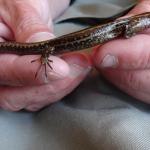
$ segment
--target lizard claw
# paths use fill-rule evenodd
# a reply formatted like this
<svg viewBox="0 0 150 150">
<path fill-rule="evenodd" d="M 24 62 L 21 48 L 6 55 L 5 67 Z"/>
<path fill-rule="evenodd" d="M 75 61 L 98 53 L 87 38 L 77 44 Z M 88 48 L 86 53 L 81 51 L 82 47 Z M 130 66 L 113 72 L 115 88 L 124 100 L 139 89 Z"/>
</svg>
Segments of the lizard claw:
<svg viewBox="0 0 150 150">
<path fill-rule="evenodd" d="M 47 79 L 47 64 L 48 66 L 52 71 L 53 69 L 50 63 L 53 63 L 53 61 L 49 59 L 48 58 L 48 57 L 41 56 L 41 57 L 31 61 L 31 63 L 33 63 L 37 61 L 40 61 L 40 65 L 35 74 L 35 78 L 37 78 L 38 74 L 44 64 L 45 75 Z"/>
</svg>

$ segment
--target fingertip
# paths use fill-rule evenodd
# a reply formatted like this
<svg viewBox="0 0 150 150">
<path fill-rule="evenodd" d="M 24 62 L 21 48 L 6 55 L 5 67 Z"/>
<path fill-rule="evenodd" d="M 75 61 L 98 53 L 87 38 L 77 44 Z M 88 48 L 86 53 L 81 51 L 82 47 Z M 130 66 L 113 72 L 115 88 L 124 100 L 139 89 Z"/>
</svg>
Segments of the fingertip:
<svg viewBox="0 0 150 150">
<path fill-rule="evenodd" d="M 114 55 L 112 51 L 111 53 L 109 52 L 104 54 L 102 51 L 102 48 L 101 47 L 97 47 L 96 49 L 95 47 L 93 54 L 92 53 L 93 62 L 96 66 L 96 67 L 101 69 L 108 68 L 115 68 L 117 67 L 119 62 L 118 63 L 118 59 L 115 54 Z"/>
<path fill-rule="evenodd" d="M 69 53 L 62 56 L 62 57 L 68 64 L 70 68 L 70 70 L 69 77 L 74 78 L 76 78 L 80 76 L 86 76 L 90 71 L 92 67 L 92 63 L 90 58 L 89 55 L 88 55 L 81 53 Z"/>
<path fill-rule="evenodd" d="M 145 53 L 147 52 L 142 50 L 146 48 L 147 42 L 149 38 L 147 35 L 137 35 L 129 39 L 117 39 L 109 42 L 101 46 L 94 49 L 93 57 L 92 58 L 95 65 L 100 69 L 105 69 L 110 68 L 115 69 L 113 68 L 122 69 L 134 69 L 140 67 L 139 61 L 139 57 L 141 57 L 141 53 L 142 51 L 142 57 L 144 57 Z"/>
<path fill-rule="evenodd" d="M 27 37 L 29 38 L 25 41 L 29 43 L 32 42 L 37 42 L 46 40 L 51 39 L 55 37 L 54 34 L 50 33 L 52 32 L 48 32 L 44 31 L 46 32 L 42 31 L 44 32 L 38 32 L 33 34 L 29 37 Z"/>
<path fill-rule="evenodd" d="M 46 84 L 54 80 L 57 80 L 65 78 L 69 73 L 69 67 L 67 63 L 63 60 L 55 56 L 50 56 L 49 59 L 53 62 L 50 62 L 51 69 L 47 64 L 46 66 L 41 64 L 40 56 L 30 55 L 32 56 L 22 56 L 18 58 L 19 59 L 15 61 L 17 62 L 14 62 L 17 69 L 16 70 L 15 75 L 18 80 L 23 84 L 32 85 L 37 84 L 35 85 L 42 84 Z M 36 60 L 32 63 L 30 63 L 34 60 Z"/>
<path fill-rule="evenodd" d="M 149 58 L 149 54 L 150 52 L 148 48 L 150 46 L 149 39 L 150 39 L 149 36 L 150 35 L 140 34 L 128 39 L 119 39 L 112 41 L 109 42 L 97 48 L 94 53 L 92 57 L 94 63 L 97 68 L 102 69 L 112 68 L 113 69 L 123 69 L 127 70 L 132 69 L 144 69 L 149 68 L 149 63 L 150 65 Z"/>
<path fill-rule="evenodd" d="M 61 56 L 61 58 L 68 62 L 69 63 L 73 63 L 83 66 L 81 67 L 86 67 L 84 68 L 91 66 L 92 64 L 91 59 L 89 55 L 85 53 L 81 53 L 77 52 L 79 53 L 68 53 Z"/>
<path fill-rule="evenodd" d="M 52 65 L 52 71 L 49 67 L 48 75 L 50 79 L 60 79 L 64 78 L 69 74 L 70 70 L 69 65 L 62 59 L 58 57 L 54 56 L 50 56 L 49 59 L 52 60 L 51 67 Z"/>
</svg>

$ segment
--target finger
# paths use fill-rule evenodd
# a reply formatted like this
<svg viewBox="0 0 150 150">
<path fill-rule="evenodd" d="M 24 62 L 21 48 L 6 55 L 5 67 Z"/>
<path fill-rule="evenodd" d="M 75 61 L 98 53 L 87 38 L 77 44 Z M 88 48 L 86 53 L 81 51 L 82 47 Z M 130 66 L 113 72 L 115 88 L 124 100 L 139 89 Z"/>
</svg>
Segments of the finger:
<svg viewBox="0 0 150 150">
<path fill-rule="evenodd" d="M 37 62 L 31 64 L 31 61 L 36 59 L 40 57 L 41 56 L 21 56 L 19 57 L 15 55 L 1 55 L 0 58 L 0 69 L 2 70 L 0 74 L 0 82 L 1 84 L 18 85 L 16 86 L 23 85 L 35 85 L 48 83 L 50 81 L 55 79 L 56 80 L 62 78 L 63 78 L 67 75 L 69 71 L 69 67 L 67 63 L 61 59 L 52 56 L 48 59 L 52 59 L 53 63 L 49 64 L 51 65 L 53 69 L 51 69 L 47 67 L 47 73 L 48 77 L 46 78 L 44 75 L 44 66 L 38 71 L 39 66 L 40 68 L 41 62 L 39 61 L 35 61 Z M 4 7 L 9 7 L 9 9 L 7 13 L 9 14 L 8 16 L 5 14 L 6 17 L 4 18 L 6 23 L 9 24 L 10 28 L 13 30 L 16 41 L 23 42 L 34 42 L 41 41 L 53 38 L 52 29 L 51 31 L 52 26 L 49 28 L 47 24 L 42 19 L 38 12 L 30 5 L 24 1 L 19 1 L 15 3 L 10 2 L 6 1 L 6 6 Z M 35 80 L 35 75 L 37 71 L 38 72 L 38 76 Z M 2 10 L 0 10 L 0 12 L 3 16 Z M 9 4 L 12 3 L 12 6 Z"/>
<path fill-rule="evenodd" d="M 17 111 L 21 109 L 25 108 L 29 110 L 34 111 L 43 107 L 49 104 L 59 100 L 69 93 L 82 81 L 87 75 L 91 69 L 91 65 L 88 59 L 84 56 L 80 54 L 75 54 L 77 55 L 64 56 L 64 58 L 68 63 L 70 66 L 71 70 L 69 75 L 65 78 L 61 80 L 55 81 L 53 81 L 49 84 L 38 86 L 15 87 L 11 87 L 3 86 L 0 87 L 0 106 L 4 109 L 10 110 L 13 111 Z"/>
<path fill-rule="evenodd" d="M 38 10 L 34 7 L 33 6 L 32 1 L 12 1 L 6 0 L 4 5 L 2 2 L 0 2 L 1 6 L 0 12 L 1 16 L 4 21 L 10 28 L 13 31 L 16 41 L 20 42 L 24 42 L 29 41 L 27 40 L 35 34 L 38 33 L 38 35 L 41 31 L 42 35 L 44 32 L 48 38 L 52 36 L 52 25 L 50 28 L 45 22 L 45 18 L 44 20 Z M 51 35 L 48 35 L 49 34 Z"/>
<path fill-rule="evenodd" d="M 40 60 L 39 62 L 31 63 L 31 61 L 36 59 L 40 57 L 41 56 L 36 56 L 30 55 L 32 56 L 21 56 L 6 54 L 2 54 L 4 55 L 0 55 L 0 71 L 1 69 L 0 76 L 0 84 L 9 85 L 21 86 L 28 85 L 39 85 L 49 83 L 54 80 L 62 79 L 66 77 L 69 73 L 70 69 L 68 64 L 66 62 L 59 58 L 54 56 L 50 56 L 50 58 L 53 62 L 51 65 L 53 69 L 47 67 L 47 77 L 45 76 L 44 65 L 39 71 L 37 77 L 35 77 L 35 75 L 38 70 L 38 68 L 41 64 Z"/>
<path fill-rule="evenodd" d="M 147 103 L 150 103 L 150 98 L 149 100 L 150 94 L 150 79 L 149 81 L 150 75 L 150 71 L 148 70 L 127 70 L 120 70 L 112 69 L 114 70 L 108 69 L 104 70 L 103 69 L 102 73 L 105 77 L 108 80 L 118 87 L 122 90 L 129 94 L 130 95 L 140 100 L 142 100 Z"/>
<path fill-rule="evenodd" d="M 138 35 L 132 38 L 128 39 L 123 39 L 115 40 L 104 45 L 95 49 L 94 60 L 95 63 L 97 67 L 102 69 L 106 68 L 110 68 L 127 69 L 125 70 L 132 69 L 146 69 L 150 68 L 150 51 L 148 47 L 150 47 L 150 42 L 149 44 L 150 36 L 148 35 L 144 35 L 144 34 L 142 35 Z"/>
<path fill-rule="evenodd" d="M 149 12 L 150 10 L 150 1 L 148 0 L 138 0 L 139 3 L 137 4 L 135 8 L 132 9 L 129 13 L 129 15 L 132 15 L 133 13 L 133 15 L 142 13 L 147 12 Z"/>
</svg>

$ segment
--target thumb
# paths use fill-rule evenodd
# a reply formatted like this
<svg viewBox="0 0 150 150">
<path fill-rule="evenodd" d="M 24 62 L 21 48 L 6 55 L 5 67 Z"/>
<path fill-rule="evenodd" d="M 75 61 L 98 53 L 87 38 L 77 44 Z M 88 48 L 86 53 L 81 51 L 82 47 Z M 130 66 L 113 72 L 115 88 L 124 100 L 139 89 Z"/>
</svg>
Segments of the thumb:
<svg viewBox="0 0 150 150">
<path fill-rule="evenodd" d="M 142 34 L 140 35 L 136 35 L 136 36 L 129 39 L 120 39 L 112 41 L 100 47 L 95 49 L 94 56 L 93 56 L 96 66 L 100 69 L 111 69 L 109 68 L 123 70 L 148 69 L 150 68 L 150 48 L 149 50 L 150 44 L 150 36 L 146 34 Z"/>
<path fill-rule="evenodd" d="M 7 23 L 8 23 L 14 34 L 15 40 L 18 42 L 35 42 L 49 39 L 54 37 L 53 33 L 52 35 L 53 29 L 52 21 L 51 17 L 47 22 L 41 16 L 37 10 L 31 5 L 26 5 L 25 2 L 23 3 L 20 2 L 20 5 L 14 5 L 16 6 L 11 9 L 15 9 L 14 11 L 10 9 L 8 13 L 9 13 L 10 17 L 5 19 Z"/>
</svg>

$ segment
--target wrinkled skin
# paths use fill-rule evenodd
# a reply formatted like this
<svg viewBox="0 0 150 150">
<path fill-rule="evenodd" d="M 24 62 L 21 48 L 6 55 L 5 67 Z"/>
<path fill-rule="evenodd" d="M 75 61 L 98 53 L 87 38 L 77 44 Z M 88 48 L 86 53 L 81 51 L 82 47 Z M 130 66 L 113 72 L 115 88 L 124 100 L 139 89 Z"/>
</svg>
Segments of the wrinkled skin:
<svg viewBox="0 0 150 150">
<path fill-rule="evenodd" d="M 94 50 L 94 55 L 93 55 L 95 66 L 100 70 L 104 77 L 125 92 L 134 97 L 147 103 L 150 103 L 150 29 L 148 29 L 148 30 L 129 39 L 122 39 L 116 40 L 109 42 L 106 44 L 95 49 Z M 139 3 L 127 16 L 134 15 L 140 13 L 146 12 L 150 12 L 150 0 L 140 0 Z"/>
<path fill-rule="evenodd" d="M 31 61 L 39 57 L 34 55 L 26 56 L 21 56 L 9 54 L 1 54 L 0 57 L 0 107 L 7 110 L 14 111 L 18 111 L 24 109 L 31 111 L 37 111 L 43 107 L 59 100 L 72 91 L 86 76 L 91 69 L 91 65 L 89 60 L 87 56 L 82 54 L 69 54 L 61 56 L 61 58 L 55 56 L 51 56 L 50 59 L 53 60 L 52 66 L 53 70 L 47 69 L 48 76 L 46 80 L 43 69 L 40 71 L 37 78 L 35 80 L 34 76 L 40 64 L 39 62 L 31 63 Z M 61 7 L 59 4 L 59 0 L 0 0 L 0 41 L 8 41 L 12 40 L 20 42 L 34 42 L 49 39 L 54 37 L 52 24 L 53 20 L 58 16 L 67 8 L 69 4 L 69 0 L 61 0 Z"/>
<path fill-rule="evenodd" d="M 39 66 L 38 62 L 31 64 L 30 62 L 38 57 L 33 55 L 29 56 L 21 56 L 6 54 L 0 54 L 0 61 L 0 107 L 7 110 L 16 111 L 23 109 L 34 111 L 38 110 L 47 105 L 59 100 L 72 91 L 84 79 L 91 69 L 91 64 L 88 57 L 80 53 L 70 54 L 63 55 L 61 58 L 54 56 L 49 57 L 55 62 L 52 65 L 54 71 L 48 70 L 48 78 L 45 80 L 44 72 L 40 71 L 36 80 L 34 79 L 34 75 Z M 105 44 L 94 49 L 94 52 L 92 56 L 94 64 L 98 70 L 102 73 L 105 78 L 124 91 L 134 97 L 145 102 L 150 103 L 150 73 L 149 69 L 150 65 L 150 29 L 129 39 L 121 39 L 112 41 Z M 62 0 L 61 6 L 59 5 L 58 0 L 5 0 L 0 0 L 0 41 L 7 41 L 12 40 L 22 42 L 34 42 L 52 38 L 54 37 L 53 33 L 52 20 L 61 14 L 68 6 L 70 0 Z M 148 11 L 150 11 L 150 0 L 139 0 L 139 4 L 128 14 L 129 16 Z"/>
</svg>

